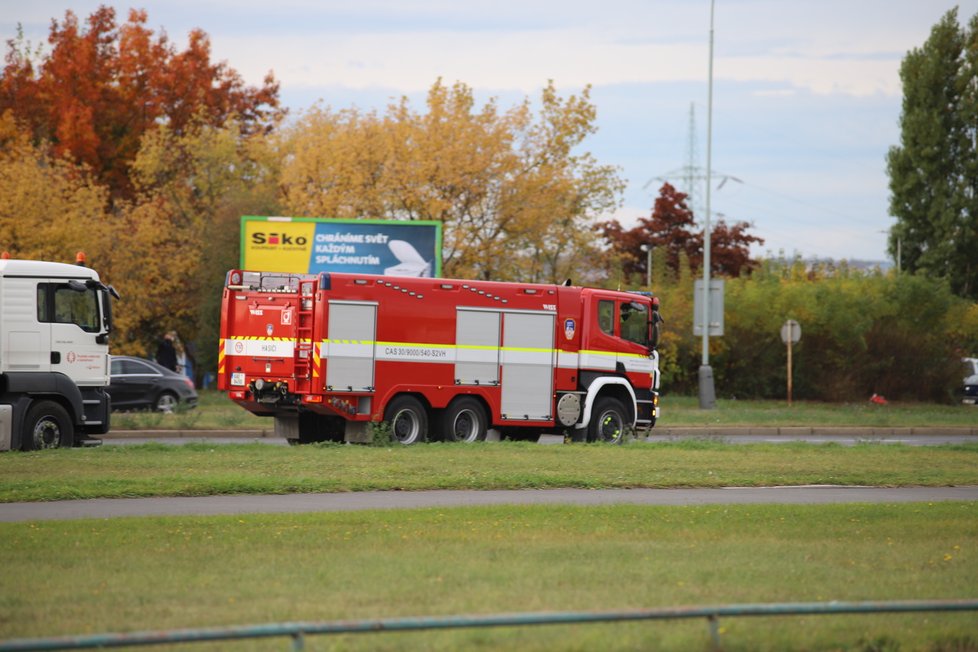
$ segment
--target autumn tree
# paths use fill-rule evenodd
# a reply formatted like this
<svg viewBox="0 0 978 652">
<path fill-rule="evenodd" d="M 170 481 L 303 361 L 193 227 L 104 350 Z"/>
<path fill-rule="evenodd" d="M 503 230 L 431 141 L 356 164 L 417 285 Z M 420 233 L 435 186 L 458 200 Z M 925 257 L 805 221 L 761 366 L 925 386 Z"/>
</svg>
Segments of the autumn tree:
<svg viewBox="0 0 978 652">
<path fill-rule="evenodd" d="M 178 134 L 166 125 L 145 135 L 132 167 L 132 180 L 137 193 L 135 203 L 127 203 L 121 212 L 117 246 L 109 257 L 115 286 L 129 297 L 126 312 L 119 317 L 132 347 L 151 354 L 147 348 L 164 330 L 175 329 L 184 341 L 195 344 L 198 369 L 215 369 L 221 288 L 226 271 L 239 263 L 240 216 L 248 213 L 277 214 L 277 165 L 261 133 L 245 134 L 242 122 L 230 120 L 222 127 L 211 126 L 201 117 Z"/>
<path fill-rule="evenodd" d="M 99 186 L 84 167 L 52 156 L 47 151 L 34 145 L 28 133 L 19 129 L 9 112 L 0 118 L 0 195 L 0 251 L 5 251 L 15 257 L 72 262 L 80 249 L 97 258 L 107 234 L 105 223 L 108 195 L 104 188 Z"/>
<path fill-rule="evenodd" d="M 948 280 L 954 293 L 973 299 L 978 298 L 978 127 L 978 14 L 963 28 L 958 25 L 956 9 L 951 9 L 932 29 L 929 38 L 923 45 L 908 52 L 900 67 L 904 95 L 900 124 L 900 144 L 891 148 L 887 158 L 891 195 L 891 213 L 898 219 L 890 234 L 890 252 L 894 254 L 900 246 L 903 269 Z"/>
<path fill-rule="evenodd" d="M 425 112 L 417 112 L 405 97 L 382 113 L 316 107 L 283 133 L 279 141 L 284 209 L 296 216 L 441 221 L 444 225 L 443 265 L 448 276 L 556 281 L 579 274 L 595 256 L 590 220 L 616 205 L 622 186 L 614 168 L 599 165 L 589 154 L 576 152 L 587 136 L 594 132 L 595 111 L 587 89 L 579 96 L 560 98 L 551 82 L 543 91 L 536 116 L 529 100 L 503 111 L 494 99 L 478 107 L 471 89 L 461 82 L 449 87 L 438 80 L 428 92 Z"/>
<path fill-rule="evenodd" d="M 50 141 L 55 156 L 70 158 L 87 165 L 116 198 L 132 196 L 127 169 L 135 157 L 144 134 L 163 123 L 177 134 L 202 115 L 210 125 L 222 125 L 230 117 L 235 115 L 246 132 L 267 130 L 279 114 L 278 86 L 270 72 L 260 88 L 247 86 L 239 74 L 223 62 L 212 63 L 209 37 L 199 29 L 190 32 L 187 50 L 177 51 L 164 32 L 156 34 L 146 26 L 147 12 L 131 10 L 126 23 L 117 26 L 115 9 L 101 5 L 82 26 L 74 13 L 67 10 L 63 21 L 52 21 L 48 40 L 51 52 L 41 56 L 20 38 L 9 41 L 5 62 L 0 80 L 0 114 L 9 109 L 18 121 L 29 126 L 35 145 Z"/>
<path fill-rule="evenodd" d="M 693 213 L 687 202 L 688 195 L 679 191 L 667 182 L 661 188 L 650 217 L 640 217 L 635 227 L 627 230 L 616 220 L 601 222 L 596 228 L 621 262 L 623 274 L 629 276 L 647 273 L 647 256 L 642 248 L 651 246 L 658 257 L 664 257 L 666 267 L 674 273 L 680 271 L 680 260 L 684 255 L 692 269 L 702 269 L 704 254 L 703 231 L 697 228 Z M 711 274 L 735 278 L 745 270 L 755 267 L 757 262 L 750 258 L 749 248 L 752 243 L 763 244 L 763 239 L 749 233 L 750 223 L 740 222 L 729 225 L 723 220 L 719 220 L 711 227 Z"/>
</svg>

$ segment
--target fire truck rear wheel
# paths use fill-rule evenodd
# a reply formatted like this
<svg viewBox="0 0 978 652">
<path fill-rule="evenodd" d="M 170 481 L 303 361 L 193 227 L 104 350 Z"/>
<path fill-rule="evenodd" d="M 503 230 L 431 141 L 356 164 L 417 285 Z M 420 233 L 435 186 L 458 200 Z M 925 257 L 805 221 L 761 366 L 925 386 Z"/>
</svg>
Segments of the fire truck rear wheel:
<svg viewBox="0 0 978 652">
<path fill-rule="evenodd" d="M 411 396 L 401 396 L 391 401 L 385 412 L 385 421 L 390 425 L 392 437 L 401 444 L 408 445 L 414 444 L 425 439 L 428 429 L 427 413 L 424 407 L 418 400 Z"/>
<path fill-rule="evenodd" d="M 470 397 L 462 397 L 454 400 L 444 411 L 442 417 L 442 431 L 445 441 L 470 443 L 485 440 L 488 426 L 488 421 L 485 410 L 479 401 Z"/>
<path fill-rule="evenodd" d="M 72 446 L 74 434 L 72 422 L 66 410 L 59 404 L 53 401 L 39 401 L 28 410 L 25 421 L 22 448 L 27 451 Z"/>
<path fill-rule="evenodd" d="M 596 399 L 592 413 L 592 417 L 588 429 L 588 440 L 594 442 L 602 442 L 614 444 L 619 444 L 623 442 L 628 421 L 627 412 L 623 404 L 616 398 L 607 396 Z"/>
</svg>

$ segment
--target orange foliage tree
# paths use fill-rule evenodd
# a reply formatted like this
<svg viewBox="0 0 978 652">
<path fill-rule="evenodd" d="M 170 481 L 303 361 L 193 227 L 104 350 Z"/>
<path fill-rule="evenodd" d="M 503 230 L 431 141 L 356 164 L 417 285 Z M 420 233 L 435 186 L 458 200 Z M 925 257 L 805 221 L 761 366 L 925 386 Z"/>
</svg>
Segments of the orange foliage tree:
<svg viewBox="0 0 978 652">
<path fill-rule="evenodd" d="M 55 156 L 67 156 L 90 167 L 100 181 L 109 187 L 114 198 L 132 196 L 128 170 L 144 134 L 162 123 L 178 134 L 196 118 L 202 116 L 212 125 L 223 125 L 230 116 L 236 116 L 246 132 L 268 130 L 282 112 L 279 108 L 278 85 L 270 72 L 260 88 L 248 87 L 238 73 L 223 62 L 212 63 L 209 37 L 198 28 L 190 32 L 187 50 L 177 51 L 164 32 L 157 34 L 146 27 L 146 11 L 131 10 L 126 23 L 117 26 L 115 10 L 101 5 L 82 26 L 74 13 L 68 10 L 63 21 L 52 20 L 49 36 L 50 53 L 42 57 L 21 39 L 10 39 L 0 82 L 0 115 L 9 109 L 16 120 L 28 126 L 36 145 L 46 140 L 52 144 Z"/>
</svg>

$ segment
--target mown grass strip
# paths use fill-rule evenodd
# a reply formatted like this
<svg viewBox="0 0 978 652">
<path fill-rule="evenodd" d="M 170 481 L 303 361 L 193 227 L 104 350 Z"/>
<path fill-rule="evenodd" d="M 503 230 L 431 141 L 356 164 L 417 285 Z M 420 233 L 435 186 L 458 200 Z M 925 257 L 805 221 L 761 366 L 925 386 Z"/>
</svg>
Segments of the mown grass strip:
<svg viewBox="0 0 978 652">
<path fill-rule="evenodd" d="M 978 570 L 978 503 L 942 503 L 901 505 L 606 507 L 535 506 L 222 517 L 138 518 L 89 521 L 0 524 L 0 638 L 296 621 L 558 610 L 602 610 L 752 602 L 974 598 Z M 730 619 L 720 621 L 725 649 L 778 650 L 809 649 L 940 649 L 973 650 L 976 646 L 934 647 L 975 638 L 974 614 L 905 615 Z M 708 641 L 705 623 L 643 623 L 620 625 L 584 625 L 310 639 L 314 649 L 510 649 L 551 650 L 704 649 Z M 269 649 L 269 641 L 235 644 L 234 649 Z M 222 649 L 195 645 L 192 650 Z"/>
<path fill-rule="evenodd" d="M 546 446 L 513 442 L 471 445 L 443 444 L 387 448 L 341 445 L 276 447 L 258 444 L 169 446 L 157 444 L 19 453 L 0 456 L 0 502 L 53 500 L 82 498 L 388 490 L 463 489 L 688 487 L 757 486 L 816 484 L 890 486 L 978 485 L 978 445 L 927 447 L 870 444 L 847 447 L 830 444 L 785 444 L 727 445 L 712 441 L 698 440 L 655 444 Z"/>
</svg>

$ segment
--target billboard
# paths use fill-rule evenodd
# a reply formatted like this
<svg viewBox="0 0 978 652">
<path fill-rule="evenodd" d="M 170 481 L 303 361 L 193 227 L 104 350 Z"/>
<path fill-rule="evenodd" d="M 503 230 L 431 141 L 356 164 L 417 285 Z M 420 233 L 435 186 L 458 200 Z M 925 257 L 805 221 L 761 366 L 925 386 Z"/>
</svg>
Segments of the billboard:
<svg viewBox="0 0 978 652">
<path fill-rule="evenodd" d="M 241 268 L 247 270 L 301 273 L 339 272 L 403 276 L 439 277 L 441 272 L 442 223 L 437 221 L 343 220 L 338 219 L 243 216 L 241 220 Z"/>
</svg>

